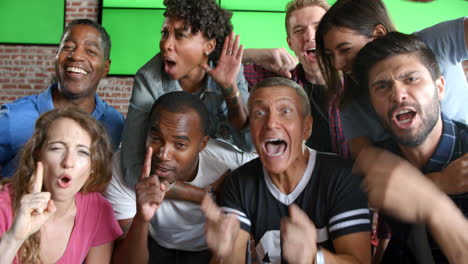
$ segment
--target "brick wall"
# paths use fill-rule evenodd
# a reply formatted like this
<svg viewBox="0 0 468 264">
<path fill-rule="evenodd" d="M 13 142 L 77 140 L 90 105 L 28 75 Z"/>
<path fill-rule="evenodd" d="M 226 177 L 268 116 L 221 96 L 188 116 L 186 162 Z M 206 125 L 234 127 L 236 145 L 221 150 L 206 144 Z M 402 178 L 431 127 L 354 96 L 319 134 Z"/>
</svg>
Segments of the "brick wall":
<svg viewBox="0 0 468 264">
<path fill-rule="evenodd" d="M 55 54 L 57 50 L 57 46 L 26 45 L 0 45 L 0 105 L 4 104 L 25 96 L 39 93 L 48 87 L 55 75 L 54 62 Z M 126 113 L 133 83 L 133 77 L 107 77 L 101 80 L 98 91 L 99 96 L 125 115 Z M 77 18 L 88 18 L 97 21 L 98 17 L 98 0 L 66 0 L 65 25 Z"/>
<path fill-rule="evenodd" d="M 0 105 L 31 94 L 37 94 L 48 87 L 55 75 L 54 66 L 54 58 L 57 47 L 45 46 L 23 45 L 0 45 Z M 98 93 L 102 98 L 121 112 L 125 114 L 127 110 L 133 82 L 133 77 L 108 77 L 101 80 Z M 66 0 L 66 24 L 77 18 L 89 18 L 97 21 L 98 13 L 98 0 Z M 468 62 L 464 62 L 464 68 L 468 77 Z"/>
</svg>

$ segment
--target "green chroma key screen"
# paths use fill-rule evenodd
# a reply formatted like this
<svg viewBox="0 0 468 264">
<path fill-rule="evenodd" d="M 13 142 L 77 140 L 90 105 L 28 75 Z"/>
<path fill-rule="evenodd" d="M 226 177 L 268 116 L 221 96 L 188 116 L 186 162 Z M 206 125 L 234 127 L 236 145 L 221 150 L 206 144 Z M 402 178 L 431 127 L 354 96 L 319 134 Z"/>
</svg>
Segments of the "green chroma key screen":
<svg viewBox="0 0 468 264">
<path fill-rule="evenodd" d="M 59 44 L 64 27 L 65 0 L 0 0 L 0 43 L 15 44 Z"/>
<path fill-rule="evenodd" d="M 163 0 L 103 0 L 102 21 L 103 26 L 108 30 L 112 40 L 111 57 L 112 61 L 110 74 L 121 75 L 132 75 L 152 57 L 159 51 L 160 30 L 164 19 L 163 15 L 164 11 Z M 287 0 L 217 0 L 221 6 L 233 12 L 232 22 L 234 26 L 234 31 L 241 36 L 241 42 L 245 48 L 264 48 L 287 47 L 284 23 L 285 14 L 284 10 Z M 393 19 L 399 31 L 410 33 L 446 20 L 468 15 L 468 1 L 460 0 L 438 0 L 428 3 L 417 3 L 404 0 L 384 0 Z M 330 4 L 336 1 L 329 0 Z"/>
</svg>

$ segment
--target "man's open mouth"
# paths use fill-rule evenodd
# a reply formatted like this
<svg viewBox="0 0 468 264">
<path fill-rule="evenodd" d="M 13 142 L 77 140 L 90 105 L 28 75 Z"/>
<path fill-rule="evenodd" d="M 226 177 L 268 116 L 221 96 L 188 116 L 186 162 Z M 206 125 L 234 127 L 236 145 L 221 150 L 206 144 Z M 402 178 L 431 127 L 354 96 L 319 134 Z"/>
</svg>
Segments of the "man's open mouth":
<svg viewBox="0 0 468 264">
<path fill-rule="evenodd" d="M 171 168 L 163 166 L 158 165 L 155 161 L 152 161 L 152 163 L 156 165 L 152 166 L 151 171 L 152 174 L 156 174 L 156 175 L 164 177 L 168 175 L 168 174 L 173 172 L 174 170 Z"/>
<path fill-rule="evenodd" d="M 405 125 L 411 122 L 416 114 L 416 112 L 408 109 L 404 109 L 406 110 L 401 110 L 395 113 L 394 116 L 394 121 L 395 119 L 397 123 L 401 125 Z"/>
<path fill-rule="evenodd" d="M 312 56 L 310 55 L 315 55 L 316 52 L 316 48 L 312 48 L 310 49 L 309 49 L 306 51 L 307 55 Z"/>
<path fill-rule="evenodd" d="M 273 139 L 269 139 L 265 140 L 264 144 L 264 148 L 266 152 L 267 155 L 275 157 L 283 154 L 287 148 L 287 144 L 285 140 L 275 138 Z"/>
<path fill-rule="evenodd" d="M 82 74 L 87 75 L 88 73 L 88 72 L 81 68 L 77 67 L 66 67 L 66 71 L 68 72 Z"/>
</svg>

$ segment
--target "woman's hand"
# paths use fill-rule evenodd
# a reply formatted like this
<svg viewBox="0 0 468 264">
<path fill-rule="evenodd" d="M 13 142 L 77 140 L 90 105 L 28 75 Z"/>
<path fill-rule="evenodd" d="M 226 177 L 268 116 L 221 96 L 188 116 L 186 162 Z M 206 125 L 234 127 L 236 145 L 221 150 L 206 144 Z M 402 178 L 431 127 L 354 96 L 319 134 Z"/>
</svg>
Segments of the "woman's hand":
<svg viewBox="0 0 468 264">
<path fill-rule="evenodd" d="M 234 39 L 234 34 L 233 32 L 225 39 L 221 55 L 216 68 L 211 69 L 207 64 L 200 65 L 213 79 L 220 87 L 228 108 L 228 119 L 231 126 L 235 129 L 240 131 L 246 127 L 248 123 L 248 117 L 247 108 L 241 96 L 237 82 L 237 78 L 240 69 L 242 56 L 243 56 L 243 46 L 239 44 L 239 38 L 238 34 Z"/>
<path fill-rule="evenodd" d="M 228 97 L 235 94 L 237 91 L 237 84 L 236 82 L 240 67 L 243 54 L 243 45 L 239 45 L 240 38 L 238 34 L 236 37 L 233 31 L 230 35 L 226 36 L 221 54 L 221 55 L 215 68 L 211 69 L 207 64 L 202 64 L 201 66 L 213 79 L 221 88 L 224 96 Z"/>
<path fill-rule="evenodd" d="M 11 230 L 12 237 L 17 240 L 23 242 L 31 235 L 38 231 L 42 226 L 56 210 L 53 200 L 52 201 L 50 192 L 41 192 L 43 183 L 43 166 L 41 162 L 38 162 L 36 169 L 31 179 L 33 183 L 29 194 L 23 196 L 20 203 L 20 207 L 17 211 Z"/>
</svg>

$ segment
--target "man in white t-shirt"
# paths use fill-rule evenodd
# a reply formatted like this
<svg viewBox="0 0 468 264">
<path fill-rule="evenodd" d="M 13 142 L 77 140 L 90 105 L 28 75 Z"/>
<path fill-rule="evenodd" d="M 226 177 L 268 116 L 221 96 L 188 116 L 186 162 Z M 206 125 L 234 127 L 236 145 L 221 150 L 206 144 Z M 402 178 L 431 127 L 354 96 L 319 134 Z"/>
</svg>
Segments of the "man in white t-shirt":
<svg viewBox="0 0 468 264">
<path fill-rule="evenodd" d="M 204 237 L 205 218 L 200 210 L 199 205 L 193 202 L 201 199 L 203 195 L 197 194 L 197 190 L 206 190 L 211 192 L 217 186 L 222 175 L 255 157 L 257 155 L 238 152 L 228 144 L 207 137 L 209 129 L 209 116 L 204 105 L 199 99 L 187 92 L 171 92 L 160 97 L 153 106 L 150 119 L 151 125 L 147 134 L 147 151 L 141 175 L 135 187 L 127 185 L 123 179 L 123 174 L 120 162 L 120 150 L 115 154 L 113 162 L 113 177 L 105 195 L 111 203 L 125 235 L 117 244 L 114 253 L 114 261 L 125 263 L 133 262 L 138 263 L 152 263 L 155 259 L 159 263 L 207 263 L 211 257 L 211 253 L 207 248 Z M 184 199 L 177 200 L 171 198 Z"/>
</svg>

